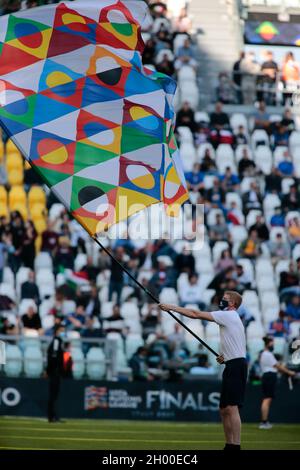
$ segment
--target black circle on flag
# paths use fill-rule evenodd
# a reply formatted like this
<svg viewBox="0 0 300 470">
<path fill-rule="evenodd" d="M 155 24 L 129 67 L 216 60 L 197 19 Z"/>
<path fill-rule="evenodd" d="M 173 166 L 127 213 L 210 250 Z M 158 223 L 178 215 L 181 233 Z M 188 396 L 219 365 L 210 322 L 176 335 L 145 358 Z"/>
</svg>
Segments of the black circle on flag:
<svg viewBox="0 0 300 470">
<path fill-rule="evenodd" d="M 116 85 L 120 80 L 122 74 L 122 70 L 121 67 L 117 67 L 119 68 L 115 68 L 97 73 L 97 77 L 104 83 L 107 85 L 112 86 Z"/>
<path fill-rule="evenodd" d="M 99 198 L 105 194 L 103 190 L 96 186 L 86 186 L 79 191 L 78 198 L 80 205 L 83 206 L 88 203 L 98 198 Z"/>
</svg>

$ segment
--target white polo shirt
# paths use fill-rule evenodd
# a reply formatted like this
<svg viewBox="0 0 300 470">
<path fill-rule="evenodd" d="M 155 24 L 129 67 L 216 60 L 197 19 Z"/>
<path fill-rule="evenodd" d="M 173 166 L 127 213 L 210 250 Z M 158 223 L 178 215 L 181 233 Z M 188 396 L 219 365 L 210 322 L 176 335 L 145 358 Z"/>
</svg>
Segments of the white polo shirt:
<svg viewBox="0 0 300 470">
<path fill-rule="evenodd" d="M 260 358 L 260 366 L 262 374 L 269 372 L 272 372 L 277 373 L 277 369 L 274 367 L 277 363 L 278 362 L 272 352 L 267 350 L 264 350 L 261 355 Z"/>
<path fill-rule="evenodd" d="M 224 357 L 225 361 L 229 360 L 243 357 L 244 359 L 246 356 L 246 342 L 245 331 L 244 326 L 237 311 L 233 310 L 221 310 L 219 311 L 210 312 L 215 322 L 219 325 L 220 331 L 220 352 Z"/>
</svg>

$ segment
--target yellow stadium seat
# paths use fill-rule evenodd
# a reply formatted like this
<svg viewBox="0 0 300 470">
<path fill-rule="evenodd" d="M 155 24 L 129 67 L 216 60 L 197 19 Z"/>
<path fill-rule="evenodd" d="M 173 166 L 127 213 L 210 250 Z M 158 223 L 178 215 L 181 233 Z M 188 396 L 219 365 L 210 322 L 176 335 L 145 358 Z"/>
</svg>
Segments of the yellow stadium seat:
<svg viewBox="0 0 300 470">
<path fill-rule="evenodd" d="M 27 200 L 26 198 L 26 194 L 24 188 L 21 186 L 13 186 L 9 192 L 8 199 L 9 205 L 9 209 L 12 210 L 12 206 L 13 207 L 17 204 L 27 205 L 26 204 Z"/>
<path fill-rule="evenodd" d="M 30 209 L 35 205 L 37 204 L 39 205 L 43 205 L 45 208 L 46 202 L 46 196 L 44 191 L 42 188 L 42 187 L 35 185 L 37 186 L 32 186 L 28 193 L 28 201 Z"/>
<path fill-rule="evenodd" d="M 25 204 L 17 203 L 12 207 L 11 206 L 10 211 L 18 211 L 21 215 L 24 221 L 26 221 L 28 217 L 28 215 L 27 206 Z"/>
<path fill-rule="evenodd" d="M 40 235 L 45 231 L 47 227 L 46 220 L 45 218 L 37 218 L 39 219 L 34 219 L 33 221 L 35 228 L 39 235 Z"/>
<path fill-rule="evenodd" d="M 7 192 L 4 186 L 0 186 L 0 204 L 2 205 L 4 205 L 2 204 L 7 205 Z"/>
<path fill-rule="evenodd" d="M 9 215 L 8 209 L 7 205 L 5 205 L 0 202 L 0 217 L 8 217 Z"/>
<path fill-rule="evenodd" d="M 7 154 L 14 153 L 18 153 L 19 151 L 18 149 L 12 141 L 13 140 L 8 140 L 6 147 L 6 152 Z"/>
<path fill-rule="evenodd" d="M 46 209 L 45 205 L 41 204 L 34 204 L 33 206 L 29 206 L 31 218 L 34 220 L 45 217 L 47 213 L 47 209 Z"/>
<path fill-rule="evenodd" d="M 11 186 L 18 186 L 23 184 L 24 180 L 24 174 L 23 167 L 22 169 L 18 169 L 10 170 L 8 173 L 8 184 Z"/>
<path fill-rule="evenodd" d="M 8 154 L 6 160 L 6 168 L 9 173 L 10 170 L 17 169 L 23 169 L 24 166 L 22 157 L 20 153 L 10 153 L 12 154 Z"/>
</svg>

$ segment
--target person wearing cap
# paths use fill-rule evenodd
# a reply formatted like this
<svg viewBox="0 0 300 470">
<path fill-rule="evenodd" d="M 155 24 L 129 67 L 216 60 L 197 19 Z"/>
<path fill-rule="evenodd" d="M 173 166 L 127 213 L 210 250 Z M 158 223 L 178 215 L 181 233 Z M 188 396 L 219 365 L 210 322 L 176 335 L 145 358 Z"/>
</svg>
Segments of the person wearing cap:
<svg viewBox="0 0 300 470">
<path fill-rule="evenodd" d="M 272 424 L 268 421 L 271 403 L 275 396 L 275 391 L 277 379 L 277 373 L 280 372 L 292 377 L 297 374 L 284 366 L 285 365 L 280 364 L 273 353 L 274 347 L 274 338 L 266 336 L 263 339 L 265 346 L 260 358 L 260 367 L 262 375 L 262 387 L 263 397 L 261 405 L 261 422 L 258 428 L 266 430 L 273 428 Z"/>
</svg>

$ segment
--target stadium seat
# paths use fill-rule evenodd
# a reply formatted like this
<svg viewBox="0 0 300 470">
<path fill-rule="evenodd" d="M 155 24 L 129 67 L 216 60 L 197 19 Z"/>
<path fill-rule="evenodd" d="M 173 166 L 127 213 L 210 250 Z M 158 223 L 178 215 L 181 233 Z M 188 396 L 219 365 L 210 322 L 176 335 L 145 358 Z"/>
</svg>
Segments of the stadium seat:
<svg viewBox="0 0 300 470">
<path fill-rule="evenodd" d="M 253 150 L 256 148 L 258 143 L 261 144 L 257 146 L 263 145 L 269 147 L 269 139 L 268 135 L 266 131 L 261 129 L 257 129 L 253 131 L 251 138 L 251 142 Z"/>
<path fill-rule="evenodd" d="M 191 143 L 185 142 L 184 141 L 180 147 L 180 153 L 182 161 L 184 171 L 187 172 L 192 171 L 193 166 L 196 160 L 196 151 L 194 145 Z"/>
<path fill-rule="evenodd" d="M 235 152 L 235 156 L 237 164 L 242 158 L 243 156 L 244 149 L 246 149 L 250 160 L 253 160 L 253 156 L 252 151 L 249 145 L 245 144 L 240 144 L 236 147 Z"/>
<path fill-rule="evenodd" d="M 181 143 L 191 143 L 193 146 L 193 135 L 189 127 L 184 126 L 180 126 L 177 128 L 177 132 L 179 133 Z"/>
<path fill-rule="evenodd" d="M 213 261 L 216 262 L 219 260 L 221 255 L 223 251 L 229 248 L 229 246 L 228 242 L 224 241 L 217 241 L 214 245 L 212 252 L 213 257 Z"/>
<path fill-rule="evenodd" d="M 36 274 L 39 270 L 43 269 L 46 269 L 51 271 L 52 273 L 53 265 L 52 258 L 48 252 L 41 252 L 37 254 L 34 261 L 34 267 Z"/>
<path fill-rule="evenodd" d="M 84 376 L 85 370 L 85 361 L 83 353 L 79 347 L 72 347 L 71 350 L 71 354 L 73 365 L 72 370 L 73 378 L 76 379 L 80 379 Z"/>
<path fill-rule="evenodd" d="M 39 285 L 43 284 L 47 284 L 53 286 L 54 288 L 55 284 L 55 280 L 54 275 L 52 270 L 48 268 L 42 268 L 38 270 L 36 274 L 36 283 Z"/>
<path fill-rule="evenodd" d="M 273 155 L 274 159 L 274 165 L 277 166 L 280 162 L 284 160 L 284 153 L 288 151 L 288 147 L 286 146 L 277 146 L 274 151 Z"/>
<path fill-rule="evenodd" d="M 125 341 L 125 351 L 127 360 L 130 360 L 133 355 L 137 350 L 139 347 L 144 345 L 144 342 L 141 335 L 139 334 L 134 334 L 130 333 L 126 336 Z"/>
<path fill-rule="evenodd" d="M 250 323 L 247 329 L 247 337 L 249 340 L 253 340 L 255 338 L 260 340 L 260 342 L 264 334 L 264 329 L 262 324 L 261 321 L 254 321 Z"/>
<path fill-rule="evenodd" d="M 177 294 L 175 289 L 173 288 L 163 288 L 160 294 L 159 299 L 161 303 L 168 303 L 177 304 L 178 302 L 178 294 Z"/>
<path fill-rule="evenodd" d="M 36 378 L 40 377 L 43 371 L 43 358 L 41 350 L 39 347 L 31 347 L 33 346 L 26 348 L 25 352 L 24 353 L 24 371 L 26 376 L 30 378 Z"/>
<path fill-rule="evenodd" d="M 24 174 L 23 169 L 14 169 L 8 172 L 8 183 L 11 187 L 23 185 L 24 179 Z"/>
<path fill-rule="evenodd" d="M 209 123 L 210 121 L 210 119 L 208 113 L 205 111 L 196 111 L 195 114 L 195 120 L 197 123 L 204 122 Z"/>
<path fill-rule="evenodd" d="M 248 122 L 246 117 L 245 114 L 239 113 L 233 113 L 230 118 L 230 124 L 235 134 L 236 132 L 237 134 L 238 128 L 239 126 L 243 126 L 245 130 L 246 133 L 248 133 Z"/>
<path fill-rule="evenodd" d="M 254 160 L 258 168 L 260 168 L 265 175 L 271 174 L 270 173 L 272 168 L 273 162 L 272 153 L 269 147 L 270 146 L 260 145 L 254 151 Z"/>
<path fill-rule="evenodd" d="M 5 374 L 9 377 L 19 377 L 22 371 L 23 366 L 22 355 L 21 351 L 18 346 L 14 345 L 12 345 L 8 343 L 7 345 L 6 343 L 6 363 L 4 366 L 4 370 Z"/>
<path fill-rule="evenodd" d="M 84 253 L 78 253 L 75 259 L 74 266 L 74 270 L 77 271 L 81 271 L 81 270 L 85 265 L 86 267 L 87 261 L 87 255 Z"/>
<path fill-rule="evenodd" d="M 10 284 L 10 285 L 14 286 L 15 281 L 14 280 L 14 275 L 10 267 L 9 266 L 5 266 L 3 270 L 3 280 L 2 282 L 6 284 Z"/>
<path fill-rule="evenodd" d="M 88 378 L 92 380 L 100 380 L 105 378 L 106 367 L 106 363 L 105 356 L 102 349 L 98 347 L 91 347 L 86 356 L 87 365 L 86 369 Z"/>
<path fill-rule="evenodd" d="M 14 210 L 15 205 L 26 205 L 26 194 L 24 188 L 21 186 L 15 186 L 10 189 L 8 196 L 8 198 L 9 206 L 10 210 Z"/>
<path fill-rule="evenodd" d="M 8 297 L 13 301 L 15 302 L 16 300 L 16 293 L 15 289 L 13 285 L 9 283 L 5 283 L 3 281 L 0 285 L 0 295 L 3 295 Z"/>
<path fill-rule="evenodd" d="M 282 192 L 285 196 L 285 194 L 289 194 L 290 190 L 290 187 L 295 184 L 295 182 L 293 178 L 284 178 L 281 180 L 281 184 Z"/>
</svg>

